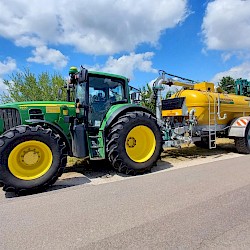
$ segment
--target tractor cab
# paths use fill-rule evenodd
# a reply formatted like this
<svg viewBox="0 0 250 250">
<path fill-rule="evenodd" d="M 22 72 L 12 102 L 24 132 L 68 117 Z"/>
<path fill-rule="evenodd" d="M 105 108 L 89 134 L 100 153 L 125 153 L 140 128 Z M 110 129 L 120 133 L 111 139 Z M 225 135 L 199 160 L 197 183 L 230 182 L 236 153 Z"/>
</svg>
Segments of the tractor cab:
<svg viewBox="0 0 250 250">
<path fill-rule="evenodd" d="M 127 85 L 126 78 L 110 74 L 106 75 L 102 73 L 96 72 L 87 72 L 83 67 L 80 72 L 77 71 L 71 74 L 71 81 L 69 81 L 73 84 L 75 91 L 75 97 L 77 118 L 84 123 L 88 127 L 92 127 L 99 128 L 103 119 L 108 111 L 112 105 L 124 103 L 128 103 Z M 76 67 L 70 67 L 71 70 Z"/>
<path fill-rule="evenodd" d="M 74 124 L 72 132 L 72 146 L 73 154 L 79 157 L 85 157 L 88 153 L 91 159 L 104 159 L 105 155 L 103 130 L 101 129 L 101 125 L 104 119 L 111 107 L 117 104 L 127 104 L 129 101 L 127 78 L 121 76 L 90 71 L 90 72 L 83 68 L 82 66 L 79 72 L 76 67 L 70 67 L 70 79 L 69 84 L 74 90 L 76 109 L 76 117 L 74 120 Z"/>
</svg>

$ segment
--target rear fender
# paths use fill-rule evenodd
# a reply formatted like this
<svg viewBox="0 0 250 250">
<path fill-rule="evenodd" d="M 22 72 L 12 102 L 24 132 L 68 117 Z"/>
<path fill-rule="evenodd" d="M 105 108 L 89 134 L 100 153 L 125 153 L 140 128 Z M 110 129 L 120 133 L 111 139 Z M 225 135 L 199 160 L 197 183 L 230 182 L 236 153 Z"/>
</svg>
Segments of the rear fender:
<svg viewBox="0 0 250 250">
<path fill-rule="evenodd" d="M 106 122 L 104 129 L 105 132 L 116 120 L 117 122 L 118 117 L 119 117 L 125 113 L 129 112 L 138 111 L 143 111 L 150 114 L 155 117 L 155 114 L 153 112 L 146 108 L 138 105 L 134 106 L 130 105 L 132 106 L 123 106 L 114 111 L 112 115 L 110 116 Z"/>
</svg>

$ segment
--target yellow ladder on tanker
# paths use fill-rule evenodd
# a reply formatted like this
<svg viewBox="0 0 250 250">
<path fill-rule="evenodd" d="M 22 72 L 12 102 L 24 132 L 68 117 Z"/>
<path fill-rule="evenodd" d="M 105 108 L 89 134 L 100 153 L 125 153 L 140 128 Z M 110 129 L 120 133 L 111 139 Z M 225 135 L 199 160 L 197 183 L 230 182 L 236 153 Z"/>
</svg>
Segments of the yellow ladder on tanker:
<svg viewBox="0 0 250 250">
<path fill-rule="evenodd" d="M 216 148 L 216 136 L 217 118 L 217 100 L 215 96 L 212 96 L 208 93 L 208 130 L 209 150 L 210 149 Z M 211 97 L 212 101 L 210 99 Z"/>
</svg>

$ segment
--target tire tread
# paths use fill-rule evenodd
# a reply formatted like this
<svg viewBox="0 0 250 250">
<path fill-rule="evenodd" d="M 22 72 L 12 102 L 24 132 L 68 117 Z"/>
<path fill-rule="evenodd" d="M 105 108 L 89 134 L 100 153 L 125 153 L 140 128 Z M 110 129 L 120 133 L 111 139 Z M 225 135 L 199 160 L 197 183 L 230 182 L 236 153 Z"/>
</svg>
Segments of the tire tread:
<svg viewBox="0 0 250 250">
<path fill-rule="evenodd" d="M 161 148 L 156 160 L 150 165 L 146 167 L 141 169 L 137 169 L 133 168 L 124 162 L 124 161 L 121 156 L 120 158 L 120 153 L 117 145 L 117 141 L 118 141 L 124 127 L 125 126 L 130 122 L 137 119 L 139 117 L 144 117 L 147 119 L 152 119 L 155 124 L 158 128 L 160 130 L 159 126 L 158 126 L 156 118 L 150 114 L 142 111 L 137 111 L 133 112 L 128 112 L 118 118 L 118 119 L 111 127 L 108 134 L 109 134 L 107 141 L 106 148 L 107 156 L 111 164 L 117 171 L 122 173 L 135 175 L 137 174 L 141 174 L 150 171 L 151 168 L 155 165 L 156 165 L 157 160 L 160 158 L 160 154 L 163 150 L 162 146 L 163 144 L 162 140 L 161 142 Z"/>
<path fill-rule="evenodd" d="M 51 176 L 47 182 L 43 183 L 40 185 L 30 188 L 20 188 L 16 187 L 12 184 L 9 183 L 4 180 L 1 174 L 1 170 L 2 166 L 0 166 L 0 182 L 3 187 L 4 192 L 5 191 L 10 191 L 18 194 L 21 192 L 26 192 L 30 191 L 34 192 L 38 191 L 43 190 L 54 184 L 58 178 L 62 175 L 64 169 L 67 163 L 67 151 L 65 143 L 64 143 L 59 135 L 54 133 L 53 132 L 50 128 L 43 128 L 43 127 L 39 125 L 35 126 L 22 125 L 15 127 L 14 127 L 7 131 L 3 134 L 0 137 L 0 149 L 7 143 L 11 143 L 14 137 L 18 135 L 18 134 L 23 135 L 30 132 L 36 134 L 45 134 L 50 136 L 57 144 L 59 148 L 61 153 L 59 161 L 59 166 L 56 172 L 53 176 Z"/>
</svg>

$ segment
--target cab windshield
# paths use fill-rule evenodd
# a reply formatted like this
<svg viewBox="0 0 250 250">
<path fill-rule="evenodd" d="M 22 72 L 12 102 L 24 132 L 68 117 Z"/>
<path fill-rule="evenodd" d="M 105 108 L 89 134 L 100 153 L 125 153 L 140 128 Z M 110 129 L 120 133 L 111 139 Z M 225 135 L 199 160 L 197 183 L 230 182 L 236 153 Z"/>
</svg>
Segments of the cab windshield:
<svg viewBox="0 0 250 250">
<path fill-rule="evenodd" d="M 96 102 L 105 102 L 108 104 L 112 104 L 121 101 L 125 99 L 124 90 L 124 83 L 119 79 L 105 78 L 97 76 L 90 76 L 89 79 L 89 102 L 90 104 Z"/>
<path fill-rule="evenodd" d="M 100 102 L 104 102 L 108 104 L 114 104 L 121 101 L 127 101 L 125 97 L 124 83 L 121 79 L 117 79 L 109 78 L 101 76 L 102 77 L 96 76 L 91 76 L 90 74 L 89 79 L 89 102 L 90 106 L 93 103 Z M 81 104 L 86 104 L 86 83 L 80 83 L 76 85 L 75 94 L 75 98 L 78 99 Z"/>
<path fill-rule="evenodd" d="M 123 81 L 119 79 L 95 76 L 89 76 L 89 104 L 90 110 L 88 118 L 89 123 L 91 126 L 100 127 L 101 122 L 112 105 L 125 102 L 126 101 L 124 87 L 125 85 Z"/>
</svg>

